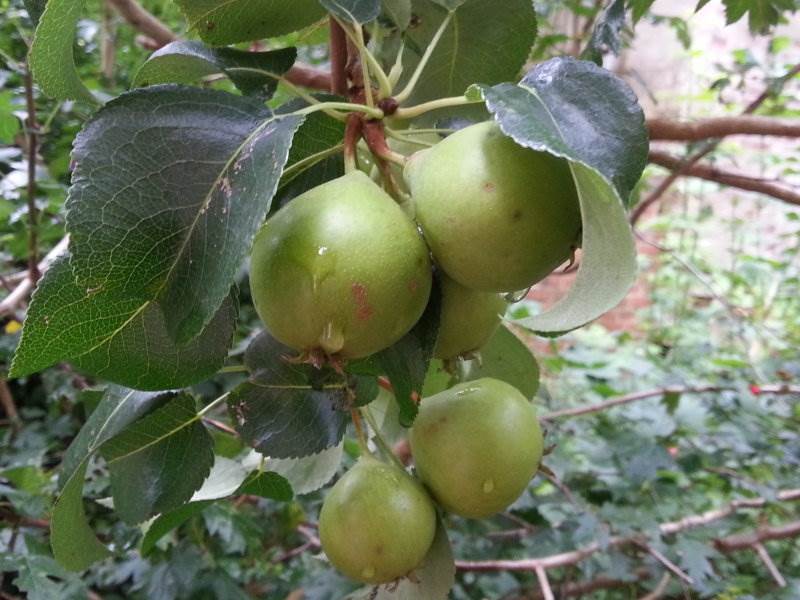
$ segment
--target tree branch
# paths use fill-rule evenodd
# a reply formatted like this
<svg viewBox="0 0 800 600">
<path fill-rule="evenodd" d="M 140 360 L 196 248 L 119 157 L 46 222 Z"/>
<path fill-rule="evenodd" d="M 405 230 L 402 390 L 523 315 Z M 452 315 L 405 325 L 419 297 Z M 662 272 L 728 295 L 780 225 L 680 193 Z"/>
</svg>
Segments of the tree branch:
<svg viewBox="0 0 800 600">
<path fill-rule="evenodd" d="M 737 391 L 737 388 L 722 386 L 672 386 L 627 394 L 604 402 L 570 409 L 563 409 L 545 414 L 540 417 L 544 422 L 562 418 L 578 416 L 598 412 L 622 405 L 641 400 L 671 394 L 694 394 L 729 391 Z M 800 394 L 800 386 L 781 384 L 767 384 L 769 385 L 758 386 L 753 388 L 756 394 L 774 394 L 778 395 L 789 394 Z"/>
<path fill-rule="evenodd" d="M 733 172 L 719 169 L 711 165 L 696 163 L 682 170 L 682 174 L 686 176 L 695 177 L 729 186 L 770 196 L 791 204 L 800 205 L 800 192 L 791 189 L 768 180 L 746 176 Z M 650 162 L 674 171 L 680 170 L 684 161 L 680 158 L 660 150 L 650 150 L 649 157 Z"/>
<path fill-rule="evenodd" d="M 800 120 L 747 115 L 711 118 L 688 122 L 663 118 L 652 118 L 647 120 L 650 140 L 697 141 L 709 138 L 717 138 L 733 135 L 762 135 L 784 137 L 800 137 Z"/>
<path fill-rule="evenodd" d="M 22 422 L 19 416 L 12 394 L 5 379 L 0 379 L 0 407 L 2 407 L 7 416 L 13 432 L 19 432 L 22 426 Z"/>
<path fill-rule="evenodd" d="M 120 14 L 130 25 L 156 42 L 160 47 L 178 39 L 178 36 L 152 14 L 145 9 L 135 0 L 109 0 Z"/>
<path fill-rule="evenodd" d="M 679 167 L 661 181 L 657 187 L 634 208 L 629 219 L 631 224 L 635 225 L 649 207 L 658 202 L 675 181 L 693 166 L 715 149 L 719 143 L 719 138 L 712 138 L 705 143 L 693 154 L 683 161 Z M 771 82 L 759 96 L 744 109 L 741 115 L 749 115 L 755 112 L 770 96 L 773 92 L 773 86 Z M 800 62 L 787 72 L 781 79 L 784 84 L 800 72 Z"/>
<path fill-rule="evenodd" d="M 530 571 L 534 572 L 538 569 L 547 569 L 575 564 L 603 549 L 642 542 L 640 534 L 630 536 L 617 536 L 610 538 L 603 547 L 598 541 L 576 550 L 537 558 L 476 561 L 456 561 L 457 568 L 462 571 L 476 571 L 480 572 L 504 570 L 511 571 Z M 662 535 L 671 535 L 689 529 L 703 526 L 726 517 L 743 508 L 760 508 L 768 503 L 764 498 L 737 499 L 725 507 L 686 517 L 677 521 L 662 523 L 659 528 Z M 800 500 L 800 489 L 791 489 L 778 492 L 776 499 L 783 502 Z M 793 534 L 781 530 L 781 537 L 800 535 L 800 530 L 789 529 Z M 763 529 L 756 533 L 759 537 L 758 541 L 762 541 L 768 530 Z M 727 538 L 723 538 L 719 542 L 725 548 Z M 769 530 L 770 535 L 780 535 L 775 531 Z"/>
</svg>

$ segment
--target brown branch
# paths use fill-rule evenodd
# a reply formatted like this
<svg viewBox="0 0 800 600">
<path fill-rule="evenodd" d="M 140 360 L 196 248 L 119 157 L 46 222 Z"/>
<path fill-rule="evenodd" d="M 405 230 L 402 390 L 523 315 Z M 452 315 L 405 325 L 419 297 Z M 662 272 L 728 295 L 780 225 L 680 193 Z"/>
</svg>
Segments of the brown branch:
<svg viewBox="0 0 800 600">
<path fill-rule="evenodd" d="M 126 21 L 130 25 L 156 42 L 160 47 L 178 39 L 178 36 L 152 14 L 145 9 L 135 0 L 108 0 Z"/>
<path fill-rule="evenodd" d="M 330 60 L 331 64 L 330 91 L 335 94 L 342 96 L 346 96 L 348 91 L 347 78 L 348 48 L 346 34 L 340 24 L 331 16 L 329 21 L 330 35 Z"/>
<path fill-rule="evenodd" d="M 743 175 L 730 171 L 723 170 L 710 165 L 697 163 L 683 170 L 683 175 L 702 179 L 745 190 L 764 194 L 794 205 L 800 205 L 800 192 L 791 189 L 768 180 Z M 650 150 L 649 155 L 650 162 L 674 171 L 680 169 L 683 163 L 682 159 L 669 153 L 657 150 Z"/>
<path fill-rule="evenodd" d="M 14 432 L 19 432 L 22 425 L 12 394 L 5 379 L 0 379 L 0 406 L 8 417 L 9 422 Z"/>
<path fill-rule="evenodd" d="M 544 421 L 550 421 L 567 417 L 575 417 L 597 412 L 632 402 L 669 394 L 704 394 L 710 392 L 735 392 L 739 388 L 720 386 L 707 385 L 705 386 L 676 386 L 636 392 L 587 406 L 580 406 L 576 408 L 567 408 L 548 413 L 539 417 Z M 800 394 L 800 386 L 779 383 L 756 386 L 751 386 L 751 392 L 755 394 L 775 394 L 779 395 L 790 394 Z"/>
<path fill-rule="evenodd" d="M 667 557 L 665 555 L 649 544 L 641 542 L 636 543 L 666 568 L 666 569 L 674 574 L 681 580 L 690 585 L 694 584 L 694 580 Z"/>
<path fill-rule="evenodd" d="M 743 549 L 750 548 L 767 541 L 791 538 L 800 536 L 800 521 L 796 521 L 779 526 L 775 526 L 763 527 L 749 533 L 731 535 L 717 540 L 713 543 L 720 552 L 728 553 Z"/>
<path fill-rule="evenodd" d="M 697 151 L 682 162 L 679 168 L 675 169 L 671 174 L 664 178 L 658 186 L 633 209 L 629 219 L 632 225 L 635 225 L 645 212 L 661 198 L 677 179 L 716 148 L 719 143 L 719 137 L 707 141 Z M 755 112 L 772 94 L 772 85 L 766 87 L 760 95 L 743 110 L 742 115 L 749 115 Z M 782 80 L 787 81 L 800 72 L 800 62 L 786 73 Z"/>
<path fill-rule="evenodd" d="M 308 88 L 327 91 L 332 89 L 331 73 L 302 63 L 296 63 L 282 76 L 287 80 L 296 85 Z"/>
<path fill-rule="evenodd" d="M 759 558 L 765 566 L 773 579 L 779 587 L 786 587 L 787 583 L 785 579 L 773 561 L 763 544 L 759 542 L 753 546 Z"/>
<path fill-rule="evenodd" d="M 671 580 L 671 576 L 669 572 L 665 572 L 661 579 L 653 590 L 640 598 L 639 600 L 657 600 L 662 597 L 668 586 Z"/>
<path fill-rule="evenodd" d="M 545 568 L 541 566 L 538 566 L 534 569 L 544 600 L 555 600 L 548 578 Z"/>
<path fill-rule="evenodd" d="M 504 570 L 511 571 L 535 571 L 540 568 L 547 569 L 575 564 L 603 549 L 641 542 L 642 538 L 639 534 L 629 536 L 616 536 L 609 539 L 605 545 L 595 542 L 577 550 L 537 558 L 475 561 L 456 561 L 457 568 L 462 571 L 476 571 L 480 572 Z M 760 508 L 768 503 L 764 498 L 736 499 L 725 507 L 686 517 L 677 521 L 659 524 L 661 535 L 671 535 L 689 529 L 703 526 L 731 515 L 743 508 Z M 783 502 L 800 500 L 800 489 L 791 489 L 778 492 L 776 499 Z M 784 531 L 783 537 L 789 537 Z"/>
<path fill-rule="evenodd" d="M 541 420 L 550 421 L 561 418 L 579 416 L 609 409 L 618 406 L 645 399 L 671 394 L 693 394 L 729 391 L 737 391 L 738 388 L 722 386 L 675 386 L 648 390 L 628 394 L 599 403 L 570 409 L 565 409 L 551 412 L 541 416 Z M 791 394 L 800 394 L 800 386 L 784 384 L 770 384 L 761 386 L 752 386 L 751 392 L 757 394 L 774 394 L 778 395 Z"/>
<path fill-rule="evenodd" d="M 787 119 L 748 115 L 712 118 L 688 122 L 663 118 L 652 118 L 647 120 L 650 140 L 697 141 L 709 138 L 718 138 L 733 135 L 760 135 L 784 137 L 800 137 L 800 119 Z"/>
<path fill-rule="evenodd" d="M 606 576 L 600 576 L 594 579 L 588 581 L 570 582 L 558 586 L 558 597 L 563 598 L 581 596 L 600 590 L 612 589 L 626 587 L 638 582 L 644 581 L 650 579 L 650 573 L 645 569 L 638 569 L 635 574 L 636 579 L 632 581 L 626 581 L 610 578 Z M 545 600 L 542 594 L 538 589 L 528 592 L 517 592 L 504 596 L 504 600 Z"/>
</svg>

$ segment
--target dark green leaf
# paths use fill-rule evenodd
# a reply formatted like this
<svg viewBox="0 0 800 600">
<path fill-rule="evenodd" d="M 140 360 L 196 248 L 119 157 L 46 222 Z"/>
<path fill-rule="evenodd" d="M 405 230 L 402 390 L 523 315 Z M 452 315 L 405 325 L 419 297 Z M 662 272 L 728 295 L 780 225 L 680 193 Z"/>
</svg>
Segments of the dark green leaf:
<svg viewBox="0 0 800 600">
<path fill-rule="evenodd" d="M 170 43 L 153 53 L 137 72 L 133 82 L 133 86 L 147 86 L 163 83 L 180 83 L 191 84 L 207 76 L 221 73 L 227 76 L 239 90 L 246 94 L 267 98 L 271 97 L 277 86 L 278 81 L 275 76 L 284 74 L 292 65 L 296 58 L 296 49 L 291 47 L 277 50 L 261 52 L 251 52 L 228 48 L 210 48 L 201 42 L 180 40 Z"/>
<path fill-rule="evenodd" d="M 411 331 L 392 346 L 373 356 L 372 360 L 390 380 L 400 409 L 399 418 L 402 425 L 410 427 L 415 419 L 418 409 L 417 403 L 421 395 L 438 334 L 441 308 L 441 294 L 438 283 L 435 281 L 428 304 L 421 318 Z"/>
<path fill-rule="evenodd" d="M 229 295 L 203 332 L 185 345 L 177 345 L 168 334 L 161 303 L 126 297 L 120 290 L 88 290 L 78 286 L 72 273 L 67 256 L 62 256 L 53 263 L 40 281 L 29 308 L 21 340 L 15 354 L 10 373 L 13 378 L 33 373 L 61 360 L 69 360 L 84 372 L 121 384 L 140 389 L 162 390 L 181 387 L 201 381 L 216 372 L 223 365 L 235 328 L 237 303 L 233 294 Z"/>
<path fill-rule="evenodd" d="M 73 181 L 66 204 L 72 268 L 78 284 L 94 291 L 117 290 L 141 308 L 158 298 L 168 330 L 178 342 L 188 341 L 203 329 L 228 294 L 235 275 L 250 248 L 252 238 L 268 210 L 287 157 L 293 136 L 303 119 L 296 115 L 275 116 L 258 101 L 218 91 L 175 86 L 156 86 L 127 93 L 107 104 L 84 128 L 75 141 Z"/>
<path fill-rule="evenodd" d="M 29 57 L 31 69 L 37 82 L 45 94 L 54 98 L 80 100 L 91 103 L 98 103 L 81 81 L 76 69 L 74 54 L 74 40 L 78 21 L 83 14 L 84 0 L 49 0 L 37 26 Z"/>
<path fill-rule="evenodd" d="M 189 23 L 190 28 L 196 31 L 205 42 L 212 45 L 219 46 L 283 35 L 310 25 L 324 16 L 324 10 L 317 0 L 264 0 L 256 2 L 249 0 L 177 0 Z"/>
<path fill-rule="evenodd" d="M 604 53 L 610 52 L 617 56 L 621 47 L 621 32 L 625 24 L 625 0 L 613 0 L 597 21 L 587 46 L 582 54 L 581 58 L 592 61 L 601 66 Z"/>
<path fill-rule="evenodd" d="M 133 422 L 167 399 L 169 395 L 145 393 L 110 385 L 102 399 L 66 452 L 59 479 L 61 487 L 61 493 L 53 508 L 50 525 L 50 541 L 55 559 L 67 569 L 80 571 L 111 553 L 99 542 L 88 524 L 83 506 L 83 490 L 84 476 L 89 459 L 100 446 Z"/>
<path fill-rule="evenodd" d="M 320 0 L 321 4 L 331 13 L 340 19 L 348 23 L 356 22 L 361 23 L 366 23 L 372 21 L 377 18 L 380 13 L 381 8 L 381 4 L 380 0 Z"/>
<path fill-rule="evenodd" d="M 291 486 L 285 478 L 274 472 L 256 472 L 247 478 L 237 492 L 237 494 L 249 494 L 284 502 L 292 501 L 293 495 L 293 491 Z"/>
<path fill-rule="evenodd" d="M 531 0 L 506 0 L 499 11 L 496 0 L 467 0 L 458 7 L 422 75 L 409 102 L 413 104 L 448 96 L 460 95 L 472 84 L 478 82 L 488 85 L 516 79 L 525 64 L 537 33 L 535 12 Z M 447 9 L 431 0 L 413 0 L 413 10 L 418 24 L 408 29 L 403 66 L 403 82 L 408 81 L 432 38 L 448 13 Z"/>
<path fill-rule="evenodd" d="M 642 110 L 635 95 L 628 85 L 608 71 L 589 62 L 566 58 L 557 58 L 538 65 L 526 74 L 518 86 L 504 83 L 483 91 L 488 105 L 499 121 L 503 130 L 519 143 L 582 163 L 598 171 L 614 184 L 621 198 L 627 202 L 631 191 L 638 181 L 646 164 L 649 143 Z"/>
<path fill-rule="evenodd" d="M 484 377 L 491 377 L 509 383 L 521 391 L 527 398 L 531 399 L 535 396 L 539 386 L 539 370 L 537 362 L 528 347 L 515 335 L 505 327 L 501 326 L 481 350 L 479 359 L 471 361 L 465 364 L 464 380 L 472 380 Z"/>
<path fill-rule="evenodd" d="M 149 555 L 155 547 L 156 543 L 167 534 L 181 525 L 193 517 L 201 513 L 213 501 L 202 501 L 198 502 L 191 502 L 164 514 L 158 516 L 149 526 L 141 542 L 140 551 L 143 557 Z"/>
<path fill-rule="evenodd" d="M 83 463 L 106 441 L 118 434 L 129 425 L 168 400 L 171 394 L 143 392 L 112 385 L 105 390 L 103 397 L 66 451 L 59 474 L 59 484 L 61 488 L 72 478 Z"/>
<path fill-rule="evenodd" d="M 646 160 L 648 144 L 643 115 L 632 91 L 612 74 L 589 62 L 570 59 L 553 59 L 534 68 L 519 85 L 501 84 L 484 90 L 487 105 L 503 131 L 521 145 L 569 159 L 582 211 L 582 259 L 576 280 L 565 298 L 543 313 L 517 321 L 525 327 L 549 335 L 563 333 L 593 320 L 614 306 L 625 296 L 636 275 L 635 245 L 621 198 L 626 198 L 641 173 Z"/>
<path fill-rule="evenodd" d="M 342 155 L 344 128 L 343 123 L 323 113 L 311 113 L 295 133 L 286 166 L 280 181 L 276 199 L 279 207 L 298 195 L 316 186 L 341 176 L 344 172 L 344 164 Z M 300 109 L 304 104 L 293 102 L 280 108 L 280 112 Z"/>
<path fill-rule="evenodd" d="M 188 501 L 209 473 L 214 460 L 212 439 L 201 422 L 196 410 L 194 397 L 182 393 L 167 404 L 138 421 L 118 435 L 104 443 L 100 450 L 109 467 L 115 510 L 127 523 L 136 524 L 154 515 L 171 510 Z"/>
<path fill-rule="evenodd" d="M 236 428 L 243 440 L 266 456 L 277 458 L 304 457 L 340 443 L 349 419 L 348 413 L 342 409 L 348 401 L 348 391 L 342 377 L 332 372 L 319 370 L 309 365 L 293 363 L 285 360 L 296 353 L 275 340 L 265 332 L 258 336 L 249 346 L 245 356 L 245 361 L 251 374 L 250 379 L 233 390 L 229 396 L 228 403 Z"/>
<path fill-rule="evenodd" d="M 23 3 L 35 28 L 38 24 L 41 16 L 45 9 L 48 0 L 23 0 Z"/>
</svg>

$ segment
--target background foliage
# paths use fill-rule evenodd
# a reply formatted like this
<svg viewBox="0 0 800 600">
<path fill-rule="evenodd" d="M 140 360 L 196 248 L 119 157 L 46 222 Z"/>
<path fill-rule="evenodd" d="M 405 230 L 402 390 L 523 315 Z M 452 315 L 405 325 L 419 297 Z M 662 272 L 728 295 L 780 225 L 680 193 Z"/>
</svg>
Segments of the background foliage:
<svg viewBox="0 0 800 600">
<path fill-rule="evenodd" d="M 673 597 L 788 599 L 800 596 L 800 561 L 795 537 L 768 542 L 767 548 L 787 584 L 778 588 L 755 551 L 724 553 L 714 541 L 729 535 L 800 519 L 797 504 L 774 502 L 778 491 L 798 487 L 800 462 L 800 394 L 760 392 L 792 385 L 800 378 L 800 213 L 788 208 L 779 212 L 786 225 L 773 232 L 775 244 L 766 244 L 762 220 L 745 220 L 729 208 L 741 201 L 711 184 L 687 184 L 669 210 L 646 222 L 641 231 L 662 250 L 639 258 L 651 298 L 631 331 L 610 330 L 597 323 L 550 342 L 535 342 L 543 379 L 537 397 L 541 414 L 585 405 L 643 390 L 664 390 L 646 399 L 605 411 L 547 421 L 547 443 L 554 448 L 544 461 L 554 476 L 539 475 L 509 512 L 479 523 L 450 517 L 447 523 L 455 557 L 464 560 L 520 559 L 565 552 L 597 541 L 602 550 L 577 564 L 549 573 L 556 592 L 561 582 L 613 580 L 616 587 L 593 591 L 595 598 L 633 598 L 655 588 L 665 570 L 663 556 L 692 582 L 673 574 L 663 593 Z M 153 408 L 180 433 L 174 440 L 193 450 L 191 462 L 170 465 L 166 475 L 187 486 L 169 489 L 177 496 L 191 496 L 190 504 L 160 516 L 147 528 L 130 524 L 160 512 L 157 496 L 144 515 L 140 504 L 111 511 L 103 498 L 124 496 L 124 485 L 134 485 L 147 458 L 125 450 L 135 428 L 96 454 L 99 442 L 86 439 L 85 457 L 64 453 L 85 421 L 105 422 L 105 405 L 95 383 L 63 365 L 3 384 L 19 409 L 18 420 L 7 414 L 0 425 L 0 591 L 5 598 L 340 598 L 357 589 L 320 559 L 314 527 L 322 495 L 317 488 L 353 463 L 358 451 L 349 430 L 343 443 L 301 463 L 288 458 L 270 461 L 270 474 L 244 477 L 261 462 L 230 433 L 224 410 L 214 410 L 195 421 L 195 399 L 187 395 L 136 393 L 99 439 L 106 439 Z M 27 266 L 28 246 L 24 120 L 25 56 L 33 35 L 31 17 L 43 3 L 0 0 L 0 58 L 0 270 L 6 283 Z M 692 23 L 652 12 L 652 2 L 537 2 L 539 34 L 531 55 L 536 61 L 586 48 L 590 59 L 634 42 L 633 20 L 651 21 L 692 48 Z M 45 255 L 63 236 L 72 141 L 93 112 L 87 103 L 52 100 L 36 90 L 41 159 L 36 167 L 39 251 Z M 78 23 L 76 62 L 82 83 L 105 100 L 130 88 L 149 53 L 108 6 L 90 2 Z M 762 65 L 745 49 L 737 50 L 731 67 L 720 65 L 714 85 L 695 94 L 697 105 L 714 107 L 751 77 L 776 78 L 785 71 L 794 40 L 771 39 L 772 63 Z M 49 544 L 62 545 L 66 554 L 87 531 L 78 526 L 63 539 L 48 540 L 48 520 L 70 515 L 81 506 L 81 492 L 92 528 L 115 554 L 78 575 L 54 562 Z M 535 573 L 498 568 L 485 571 L 460 570 L 453 598 L 538 597 Z M 752 31 L 766 34 L 797 5 L 787 0 L 724 1 L 728 21 L 746 18 Z M 672 537 L 660 535 L 656 526 L 748 497 L 763 497 L 769 504 Z M 297 45 L 304 62 L 321 65 L 328 59 L 324 33 L 314 26 L 277 40 L 275 47 Z M 232 357 L 240 363 L 257 327 L 243 274 L 238 278 L 241 307 Z M 796 118 L 796 77 L 764 104 L 760 114 Z M 6 370 L 19 339 L 21 313 L 1 316 L 0 361 Z M 222 373 L 191 390 L 207 403 L 243 381 L 242 373 Z M 177 3 L 151 0 L 142 4 L 179 34 L 188 34 Z M 788 180 L 798 175 L 796 149 L 778 146 L 766 154 Z M 609 539 L 641 532 L 641 545 L 609 547 Z M 654 168 L 634 194 L 643 197 L 660 173 Z M 528 299 L 509 309 L 524 319 L 532 307 Z M 399 437 L 395 415 L 387 416 L 385 434 Z M 291 96 L 281 87 L 269 105 L 278 106 Z M 708 243 L 724 232 L 726 253 Z M 742 149 L 729 142 L 720 151 L 734 156 Z M 776 201 L 756 198 L 756 213 Z M 74 552 L 77 568 L 93 555 Z M 710 393 L 679 392 L 686 388 L 716 388 Z M 117 463 L 122 477 L 109 475 L 108 464 Z M 392 407 L 382 391 L 376 406 Z M 59 477 L 65 491 L 54 506 Z M 574 31 L 563 24 L 571 18 L 582 27 Z M 420 102 L 429 99 L 424 84 L 418 91 Z M 192 481 L 207 481 L 195 495 Z M 231 82 L 215 84 L 233 91 Z"/>
</svg>

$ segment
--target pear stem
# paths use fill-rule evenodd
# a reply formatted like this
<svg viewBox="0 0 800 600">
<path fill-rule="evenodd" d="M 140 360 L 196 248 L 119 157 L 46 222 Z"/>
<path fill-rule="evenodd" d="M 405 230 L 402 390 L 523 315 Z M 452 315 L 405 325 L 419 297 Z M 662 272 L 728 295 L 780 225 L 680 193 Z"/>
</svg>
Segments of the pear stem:
<svg viewBox="0 0 800 600">
<path fill-rule="evenodd" d="M 464 96 L 451 97 L 443 98 L 423 103 L 413 106 L 405 108 L 398 108 L 394 115 L 400 119 L 411 119 L 422 115 L 428 112 L 438 109 L 459 106 L 480 103 L 484 102 L 483 99 L 470 99 Z"/>
<path fill-rule="evenodd" d="M 388 460 L 390 460 L 394 465 L 405 471 L 405 467 L 392 451 L 390 447 L 380 432 L 376 422 L 368 406 L 361 407 L 362 414 L 372 430 L 374 438 L 378 447 Z"/>
</svg>

